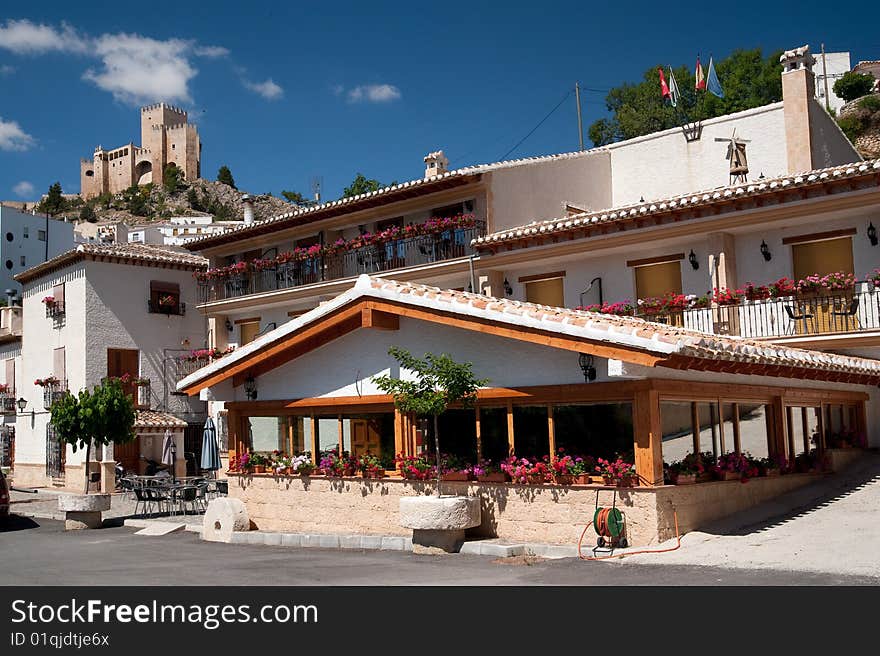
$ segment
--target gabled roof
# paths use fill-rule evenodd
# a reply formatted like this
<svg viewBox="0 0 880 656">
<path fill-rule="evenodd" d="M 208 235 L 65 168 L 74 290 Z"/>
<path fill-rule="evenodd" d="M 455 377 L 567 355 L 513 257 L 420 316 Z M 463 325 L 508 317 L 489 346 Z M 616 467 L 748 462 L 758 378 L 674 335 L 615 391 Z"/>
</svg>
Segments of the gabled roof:
<svg viewBox="0 0 880 656">
<path fill-rule="evenodd" d="M 191 394 L 229 378 L 241 382 L 246 374 L 258 375 L 344 334 L 367 324 L 360 313 L 365 310 L 390 315 L 407 316 L 575 351 L 580 351 L 650 366 L 730 372 L 871 384 L 880 383 L 880 361 L 782 346 L 738 337 L 719 336 L 642 320 L 521 302 L 361 275 L 352 289 L 191 374 L 179 382 L 178 389 Z"/>
<path fill-rule="evenodd" d="M 185 428 L 189 425 L 184 421 L 168 413 L 150 410 L 136 410 L 135 429 L 146 429 Z"/>
<path fill-rule="evenodd" d="M 27 282 L 36 278 L 80 260 L 91 260 L 112 261 L 127 264 L 170 267 L 191 270 L 206 269 L 209 260 L 201 256 L 164 246 L 132 243 L 118 244 L 108 244 L 86 243 L 15 275 L 14 279 L 19 282 Z"/>
<path fill-rule="evenodd" d="M 810 194 L 833 195 L 864 187 L 880 188 L 880 158 L 792 175 L 727 186 L 707 191 L 677 195 L 661 200 L 631 204 L 609 209 L 581 213 L 566 217 L 534 222 L 521 226 L 498 231 L 475 239 L 470 243 L 478 250 L 490 251 L 535 245 L 548 241 L 588 237 L 604 233 L 610 228 L 624 229 L 634 224 L 656 225 L 663 221 L 678 221 L 689 218 L 699 218 L 703 215 L 717 216 L 743 209 L 737 204 L 744 201 L 764 207 L 802 200 Z"/>
</svg>

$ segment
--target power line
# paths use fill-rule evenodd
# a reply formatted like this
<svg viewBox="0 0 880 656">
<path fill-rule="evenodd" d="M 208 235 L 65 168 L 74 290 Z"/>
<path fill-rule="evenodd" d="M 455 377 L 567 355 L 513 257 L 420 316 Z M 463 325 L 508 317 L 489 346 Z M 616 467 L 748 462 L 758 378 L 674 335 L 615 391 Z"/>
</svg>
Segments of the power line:
<svg viewBox="0 0 880 656">
<path fill-rule="evenodd" d="M 503 161 L 525 141 L 547 120 L 553 115 L 571 95 L 575 91 L 571 88 L 554 108 L 533 128 L 518 142 L 509 150 L 505 154 L 498 158 L 499 161 Z"/>
</svg>

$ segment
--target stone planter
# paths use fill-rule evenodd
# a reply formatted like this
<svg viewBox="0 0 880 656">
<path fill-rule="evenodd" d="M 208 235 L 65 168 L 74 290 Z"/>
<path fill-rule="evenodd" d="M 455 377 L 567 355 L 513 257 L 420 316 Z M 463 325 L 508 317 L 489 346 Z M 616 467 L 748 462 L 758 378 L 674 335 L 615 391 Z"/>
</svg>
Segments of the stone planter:
<svg viewBox="0 0 880 656">
<path fill-rule="evenodd" d="M 111 504 L 111 496 L 106 494 L 76 495 L 71 494 L 59 496 L 58 501 L 59 510 L 65 512 L 65 530 L 75 530 L 101 528 L 102 524 L 102 512 L 110 510 Z"/>
<path fill-rule="evenodd" d="M 413 496 L 400 498 L 400 526 L 413 529 L 413 552 L 424 554 L 451 553 L 459 551 L 464 540 L 465 529 L 481 525 L 480 499 L 476 497 L 452 496 Z"/>
</svg>

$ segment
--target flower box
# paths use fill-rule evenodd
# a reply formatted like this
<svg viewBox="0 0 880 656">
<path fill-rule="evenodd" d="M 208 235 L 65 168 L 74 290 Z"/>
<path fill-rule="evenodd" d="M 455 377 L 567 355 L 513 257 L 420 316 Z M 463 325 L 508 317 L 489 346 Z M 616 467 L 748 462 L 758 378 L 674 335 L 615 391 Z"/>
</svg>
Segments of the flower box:
<svg viewBox="0 0 880 656">
<path fill-rule="evenodd" d="M 578 485 L 588 485 L 592 483 L 592 477 L 588 474 L 580 474 L 575 477 L 574 483 Z"/>
<path fill-rule="evenodd" d="M 507 476 L 504 472 L 497 472 L 493 473 L 488 473 L 477 477 L 477 482 L 494 483 L 499 483 L 506 482 L 509 480 Z"/>
<path fill-rule="evenodd" d="M 680 474 L 676 476 L 674 481 L 675 485 L 684 485 L 695 484 L 697 481 L 697 474 Z"/>
<path fill-rule="evenodd" d="M 542 485 L 545 481 L 545 475 L 542 473 L 538 473 L 536 474 L 529 474 L 527 477 L 527 483 L 533 485 Z"/>
<path fill-rule="evenodd" d="M 765 470 L 765 476 L 770 477 L 774 477 L 778 476 L 782 473 L 781 472 L 780 468 L 776 467 L 778 468 L 769 468 Z"/>
<path fill-rule="evenodd" d="M 742 476 L 742 473 L 737 471 L 724 471 L 720 473 L 720 480 L 727 481 L 740 480 Z"/>
<path fill-rule="evenodd" d="M 368 471 L 363 473 L 363 478 L 368 479 L 380 479 L 386 477 L 386 473 L 383 471 Z"/>
<path fill-rule="evenodd" d="M 470 476 L 468 472 L 449 472 L 441 474 L 441 481 L 466 481 L 470 480 Z"/>
<path fill-rule="evenodd" d="M 554 474 L 554 480 L 557 484 L 562 485 L 573 485 L 575 478 L 572 474 Z"/>
<path fill-rule="evenodd" d="M 263 473 L 265 473 L 266 469 L 267 468 L 263 465 L 256 465 L 251 468 L 253 472 L 254 473 L 258 474 Z"/>
</svg>

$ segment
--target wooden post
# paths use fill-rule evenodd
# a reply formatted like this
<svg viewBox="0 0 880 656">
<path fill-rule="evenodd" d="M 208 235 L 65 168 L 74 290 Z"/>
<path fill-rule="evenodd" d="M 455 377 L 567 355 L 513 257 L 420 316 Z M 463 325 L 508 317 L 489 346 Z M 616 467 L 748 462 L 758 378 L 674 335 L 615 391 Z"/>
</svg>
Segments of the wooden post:
<svg viewBox="0 0 880 656">
<path fill-rule="evenodd" d="M 548 411 L 548 443 L 551 462 L 556 461 L 556 448 L 555 431 L 553 409 L 553 405 L 549 403 L 547 407 Z"/>
<path fill-rule="evenodd" d="M 692 429 L 693 449 L 693 453 L 696 454 L 700 453 L 700 429 L 699 408 L 697 402 L 691 402 L 691 415 Z"/>
<path fill-rule="evenodd" d="M 739 404 L 736 403 L 731 404 L 732 410 L 733 427 L 734 449 L 737 454 L 741 453 L 741 435 L 739 417 Z"/>
<path fill-rule="evenodd" d="M 512 403 L 507 403 L 507 421 L 508 437 L 509 455 L 515 455 L 515 438 L 514 431 L 513 408 Z"/>
<path fill-rule="evenodd" d="M 394 426 L 395 458 L 399 454 L 404 454 L 404 447 L 405 442 L 403 424 L 403 417 L 398 408 L 395 406 L 394 413 Z"/>
<path fill-rule="evenodd" d="M 241 418 L 238 412 L 234 410 L 228 410 L 227 415 L 228 447 L 228 460 L 230 469 L 236 467 L 235 458 L 242 453 L 239 443 L 241 435 Z"/>
<path fill-rule="evenodd" d="M 787 439 L 789 457 L 793 462 L 795 455 L 794 428 L 793 413 L 793 409 L 790 405 L 785 408 L 786 417 Z"/>
<path fill-rule="evenodd" d="M 475 421 L 476 441 L 476 445 L 477 461 L 479 462 L 483 459 L 482 450 L 481 423 L 480 410 L 479 406 L 475 406 Z"/>
<path fill-rule="evenodd" d="M 310 442 L 311 440 L 311 449 L 312 463 L 317 466 L 319 461 L 318 456 L 318 427 L 316 418 L 314 415 L 310 415 L 311 429 Z"/>
<path fill-rule="evenodd" d="M 820 454 L 824 454 L 826 446 L 825 429 L 825 423 L 821 403 L 818 408 L 815 408 L 817 420 L 817 430 L 819 435 L 817 448 Z"/>
<path fill-rule="evenodd" d="M 633 406 L 634 410 L 633 426 L 634 430 L 635 465 L 640 483 L 651 486 L 663 484 L 662 433 L 660 414 L 659 392 L 655 390 L 644 390 L 636 392 Z"/>
<path fill-rule="evenodd" d="M 338 454 L 341 459 L 343 457 L 344 449 L 344 421 L 342 415 L 338 415 L 338 435 L 339 439 L 338 448 Z M 395 429 L 395 445 L 397 440 L 397 432 Z M 397 415 L 397 411 L 395 409 L 395 415 Z"/>
<path fill-rule="evenodd" d="M 717 408 L 719 433 L 720 453 L 722 454 L 727 453 L 724 427 L 723 406 L 719 398 L 717 401 L 713 402 Z"/>
<path fill-rule="evenodd" d="M 868 431 L 868 424 L 866 404 L 864 401 L 860 401 L 857 406 L 857 414 L 859 426 L 857 431 L 863 435 L 867 441 Z"/>
</svg>

